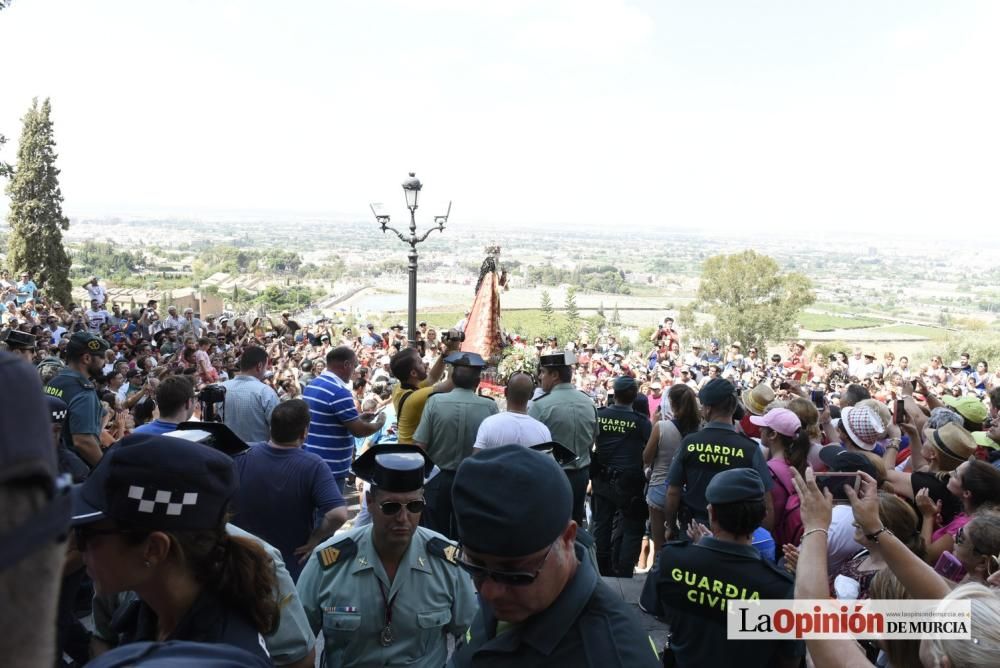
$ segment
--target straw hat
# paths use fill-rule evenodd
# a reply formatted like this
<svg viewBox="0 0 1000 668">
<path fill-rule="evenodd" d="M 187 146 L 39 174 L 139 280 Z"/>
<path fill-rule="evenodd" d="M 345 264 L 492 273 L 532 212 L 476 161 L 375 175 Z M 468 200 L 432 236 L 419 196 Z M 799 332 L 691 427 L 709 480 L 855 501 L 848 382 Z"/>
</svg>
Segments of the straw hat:
<svg viewBox="0 0 1000 668">
<path fill-rule="evenodd" d="M 949 423 L 933 431 L 930 443 L 941 455 L 956 465 L 966 460 L 975 454 L 978 445 L 974 437 L 963 427 L 953 423 Z"/>
<path fill-rule="evenodd" d="M 775 400 L 775 393 L 768 383 L 761 383 L 755 387 L 744 391 L 741 396 L 744 406 L 751 414 L 758 415 L 762 415 L 765 411 L 768 405 Z"/>
</svg>

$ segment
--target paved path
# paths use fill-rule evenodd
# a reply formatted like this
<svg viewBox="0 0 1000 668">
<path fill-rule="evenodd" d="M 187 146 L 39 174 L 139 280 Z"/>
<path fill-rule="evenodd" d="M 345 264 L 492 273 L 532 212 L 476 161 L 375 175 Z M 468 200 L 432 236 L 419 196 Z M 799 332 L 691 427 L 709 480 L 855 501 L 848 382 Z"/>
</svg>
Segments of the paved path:
<svg viewBox="0 0 1000 668">
<path fill-rule="evenodd" d="M 643 628 L 652 639 L 657 648 L 661 650 L 666 643 L 669 628 L 663 623 L 639 609 L 638 604 L 639 598 L 646 579 L 646 574 L 638 574 L 630 579 L 624 578 L 602 577 L 603 581 L 614 591 L 618 592 L 624 601 L 633 609 Z"/>
</svg>

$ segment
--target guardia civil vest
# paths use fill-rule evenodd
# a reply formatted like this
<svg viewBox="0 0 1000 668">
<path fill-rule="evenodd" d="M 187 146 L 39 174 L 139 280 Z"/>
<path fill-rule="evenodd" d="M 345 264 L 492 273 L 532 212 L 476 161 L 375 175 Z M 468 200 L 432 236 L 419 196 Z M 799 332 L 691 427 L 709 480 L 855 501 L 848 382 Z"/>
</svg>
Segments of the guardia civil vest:
<svg viewBox="0 0 1000 668">
<path fill-rule="evenodd" d="M 96 389 L 93 383 L 74 372 L 65 369 L 49 381 L 43 390 L 46 394 L 54 396 L 62 400 L 69 406 L 75 396 L 84 392 L 91 392 L 96 394 Z M 63 428 L 62 433 L 62 442 L 71 452 L 75 452 L 70 428 Z"/>
</svg>

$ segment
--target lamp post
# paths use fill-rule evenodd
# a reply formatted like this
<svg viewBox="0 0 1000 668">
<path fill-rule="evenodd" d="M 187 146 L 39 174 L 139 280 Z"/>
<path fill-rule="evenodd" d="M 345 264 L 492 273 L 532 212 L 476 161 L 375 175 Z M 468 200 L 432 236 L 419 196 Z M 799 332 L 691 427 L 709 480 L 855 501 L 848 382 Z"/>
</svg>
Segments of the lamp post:
<svg viewBox="0 0 1000 668">
<path fill-rule="evenodd" d="M 442 232 L 450 214 L 451 202 L 449 201 L 447 212 L 441 216 L 434 216 L 434 223 L 438 226 L 430 228 L 418 237 L 416 227 L 415 212 L 418 206 L 418 197 L 423 185 L 415 176 L 415 172 L 410 172 L 408 178 L 402 183 L 407 207 L 410 212 L 409 234 L 405 234 L 390 225 L 390 216 L 384 211 L 384 207 L 379 203 L 372 203 L 370 207 L 383 232 L 390 231 L 394 232 L 400 240 L 409 245 L 408 262 L 409 287 L 408 298 L 408 340 L 411 347 L 415 347 L 416 339 L 416 300 L 418 255 L 416 246 L 427 238 L 432 231 L 437 230 Z"/>
</svg>

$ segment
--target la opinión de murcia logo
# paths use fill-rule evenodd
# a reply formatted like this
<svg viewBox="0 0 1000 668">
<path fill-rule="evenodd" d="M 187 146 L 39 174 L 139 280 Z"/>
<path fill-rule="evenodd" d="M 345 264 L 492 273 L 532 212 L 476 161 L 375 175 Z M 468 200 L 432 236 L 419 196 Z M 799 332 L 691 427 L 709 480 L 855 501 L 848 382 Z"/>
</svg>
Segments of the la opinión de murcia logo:
<svg viewBox="0 0 1000 668">
<path fill-rule="evenodd" d="M 971 639 L 971 601 L 905 600 L 881 600 L 847 601 L 825 600 L 729 600 L 727 608 L 727 638 L 734 639 L 903 639 L 909 638 Z"/>
</svg>

